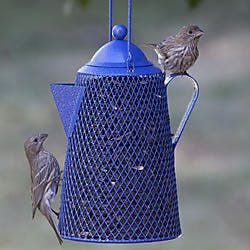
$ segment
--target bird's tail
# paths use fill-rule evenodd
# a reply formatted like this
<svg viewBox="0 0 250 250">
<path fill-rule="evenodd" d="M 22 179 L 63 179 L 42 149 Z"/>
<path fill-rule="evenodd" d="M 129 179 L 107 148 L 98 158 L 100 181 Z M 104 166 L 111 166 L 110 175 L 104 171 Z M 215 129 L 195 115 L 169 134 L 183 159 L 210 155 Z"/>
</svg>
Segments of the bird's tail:
<svg viewBox="0 0 250 250">
<path fill-rule="evenodd" d="M 56 235 L 60 244 L 60 246 L 63 242 L 62 238 L 61 237 L 55 222 L 53 216 L 52 217 L 52 212 L 51 208 L 47 207 L 46 215 L 45 215 L 49 223 L 52 227 L 55 232 Z"/>
<path fill-rule="evenodd" d="M 36 211 L 36 207 L 32 209 L 32 219 L 34 219 Z"/>
<path fill-rule="evenodd" d="M 157 45 L 158 44 L 152 43 L 144 43 L 145 46 L 151 48 L 155 49 Z"/>
</svg>

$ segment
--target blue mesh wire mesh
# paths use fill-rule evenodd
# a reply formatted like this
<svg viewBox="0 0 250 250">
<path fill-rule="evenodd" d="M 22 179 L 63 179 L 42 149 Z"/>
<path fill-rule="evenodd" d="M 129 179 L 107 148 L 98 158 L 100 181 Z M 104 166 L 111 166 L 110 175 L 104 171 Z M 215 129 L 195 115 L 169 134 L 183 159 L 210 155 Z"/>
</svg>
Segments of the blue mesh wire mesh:
<svg viewBox="0 0 250 250">
<path fill-rule="evenodd" d="M 72 133 L 68 140 L 66 161 L 65 162 L 59 223 L 59 229 L 63 238 L 85 241 L 123 243 L 128 242 L 139 242 L 165 240 L 175 238 L 181 234 L 178 210 L 178 205 L 174 164 L 174 157 L 167 102 L 166 88 L 162 74 L 128 75 L 95 75 L 78 73 L 75 85 L 85 87 L 83 96 Z"/>
</svg>

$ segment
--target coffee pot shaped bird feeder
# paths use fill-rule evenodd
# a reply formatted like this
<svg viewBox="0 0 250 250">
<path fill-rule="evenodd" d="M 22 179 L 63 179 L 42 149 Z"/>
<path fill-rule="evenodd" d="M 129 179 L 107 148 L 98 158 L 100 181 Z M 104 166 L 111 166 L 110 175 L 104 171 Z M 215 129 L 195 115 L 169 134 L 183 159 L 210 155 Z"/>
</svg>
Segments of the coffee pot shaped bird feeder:
<svg viewBox="0 0 250 250">
<path fill-rule="evenodd" d="M 51 88 L 67 137 L 67 145 L 62 186 L 62 191 L 59 218 L 59 230 L 62 238 L 81 241 L 115 243 L 126 243 L 147 242 L 173 239 L 181 235 L 174 163 L 174 151 L 198 96 L 198 85 L 195 79 L 190 76 L 178 75 L 170 75 L 164 83 L 165 76 L 160 69 L 152 64 L 138 47 L 131 42 L 131 17 L 132 1 L 128 0 L 128 30 L 123 24 L 115 25 L 112 29 L 112 0 L 109 0 L 109 41 L 97 51 L 90 61 L 77 71 L 75 84 L 51 84 Z M 174 137 L 171 134 L 167 97 L 167 86 L 174 78 L 182 76 L 190 79 L 194 87 L 194 92 Z"/>
</svg>

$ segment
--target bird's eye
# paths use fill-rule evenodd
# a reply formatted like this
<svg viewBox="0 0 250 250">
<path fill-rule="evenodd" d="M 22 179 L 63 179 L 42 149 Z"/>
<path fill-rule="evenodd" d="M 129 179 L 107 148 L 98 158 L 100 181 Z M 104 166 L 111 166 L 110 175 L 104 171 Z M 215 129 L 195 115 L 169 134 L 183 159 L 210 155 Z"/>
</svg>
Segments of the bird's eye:
<svg viewBox="0 0 250 250">
<path fill-rule="evenodd" d="M 192 34 L 193 32 L 191 30 L 187 33 Z"/>
<path fill-rule="evenodd" d="M 36 138 L 35 137 L 34 142 L 38 142 L 38 138 Z"/>
</svg>

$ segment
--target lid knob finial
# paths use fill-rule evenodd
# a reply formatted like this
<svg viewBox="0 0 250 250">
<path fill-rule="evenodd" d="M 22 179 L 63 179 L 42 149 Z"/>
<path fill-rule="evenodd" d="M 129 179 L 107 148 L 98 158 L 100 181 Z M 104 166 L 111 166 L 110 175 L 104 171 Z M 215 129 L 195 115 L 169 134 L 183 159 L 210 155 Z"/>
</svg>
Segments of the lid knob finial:
<svg viewBox="0 0 250 250">
<path fill-rule="evenodd" d="M 115 39 L 118 40 L 122 40 L 126 37 L 127 33 L 127 29 L 125 25 L 121 24 L 118 24 L 114 26 L 112 30 L 112 34 Z"/>
</svg>

